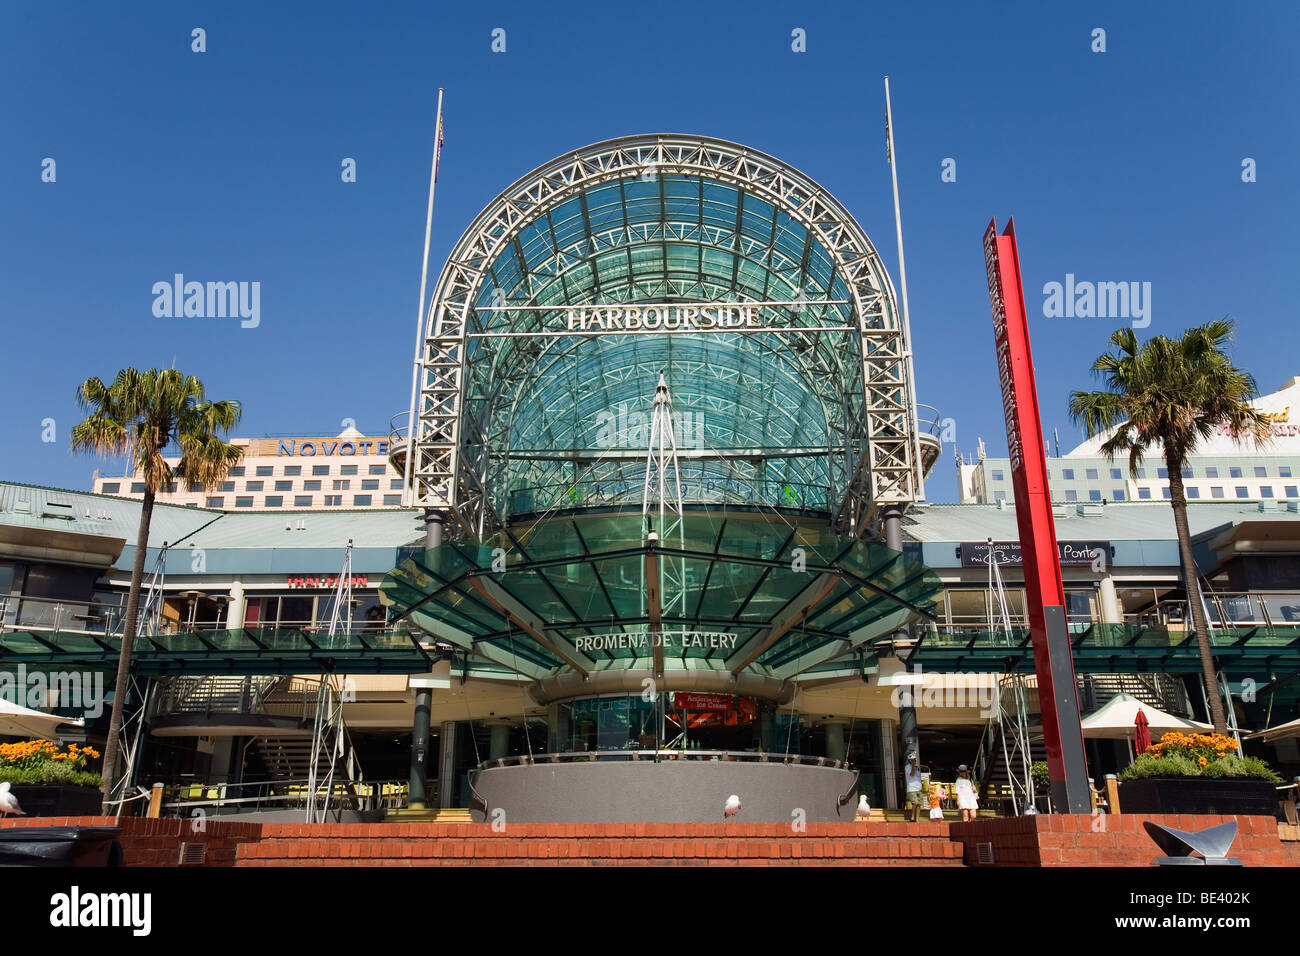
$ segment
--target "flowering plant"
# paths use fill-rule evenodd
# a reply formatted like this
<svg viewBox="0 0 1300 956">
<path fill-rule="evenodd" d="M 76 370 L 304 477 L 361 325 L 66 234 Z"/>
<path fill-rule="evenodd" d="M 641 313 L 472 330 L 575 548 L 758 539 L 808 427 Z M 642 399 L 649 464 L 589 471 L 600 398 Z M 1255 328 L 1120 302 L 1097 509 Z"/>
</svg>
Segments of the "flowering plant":
<svg viewBox="0 0 1300 956">
<path fill-rule="evenodd" d="M 1241 757 L 1237 740 L 1221 734 L 1214 734 L 1170 732 L 1163 735 L 1159 742 L 1151 744 L 1132 764 L 1118 775 L 1121 781 L 1153 776 L 1255 777 L 1280 782 L 1281 778 L 1261 759 L 1253 757 Z"/>
<path fill-rule="evenodd" d="M 0 744 L 0 781 L 24 784 L 58 783 L 79 786 L 99 787 L 102 782 L 101 776 L 85 770 L 87 760 L 100 758 L 99 752 L 93 748 L 72 743 L 63 748 L 48 740 L 29 740 L 14 743 Z"/>
</svg>

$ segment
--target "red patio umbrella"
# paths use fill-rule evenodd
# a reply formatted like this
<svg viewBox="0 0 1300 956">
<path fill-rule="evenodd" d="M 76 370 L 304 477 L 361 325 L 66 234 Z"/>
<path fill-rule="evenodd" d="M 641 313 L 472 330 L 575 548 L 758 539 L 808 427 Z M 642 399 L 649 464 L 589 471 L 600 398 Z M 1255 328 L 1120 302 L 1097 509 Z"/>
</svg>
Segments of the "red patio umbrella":
<svg viewBox="0 0 1300 956">
<path fill-rule="evenodd" d="M 1138 709 L 1135 720 L 1135 748 L 1138 755 L 1144 754 L 1151 745 L 1151 739 L 1148 721 L 1143 711 Z"/>
</svg>

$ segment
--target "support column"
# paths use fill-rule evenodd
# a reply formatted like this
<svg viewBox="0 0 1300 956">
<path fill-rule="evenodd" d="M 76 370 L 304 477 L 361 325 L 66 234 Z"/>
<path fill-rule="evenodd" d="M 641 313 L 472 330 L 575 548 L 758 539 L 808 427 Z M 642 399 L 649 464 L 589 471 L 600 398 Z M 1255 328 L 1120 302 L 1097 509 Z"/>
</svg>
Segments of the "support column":
<svg viewBox="0 0 1300 956">
<path fill-rule="evenodd" d="M 506 721 L 490 723 L 489 759 L 496 760 L 509 756 L 509 734 L 512 726 Z"/>
<path fill-rule="evenodd" d="M 899 809 L 899 795 L 897 783 L 899 768 L 895 744 L 898 731 L 897 722 L 884 718 L 880 723 L 880 739 L 882 786 L 886 809 Z"/>
<path fill-rule="evenodd" d="M 458 796 L 455 770 L 456 760 L 456 737 L 457 723 L 453 721 L 445 721 L 440 726 L 439 805 L 442 809 L 453 807 Z"/>
<path fill-rule="evenodd" d="M 432 688 L 417 688 L 415 695 L 415 704 L 409 773 L 408 796 L 408 808 L 413 809 L 425 809 L 428 801 L 428 764 L 430 745 L 430 715 L 432 700 Z M 426 527 L 425 548 L 426 553 L 441 545 L 443 516 L 438 512 L 430 509 L 425 511 L 424 519 Z"/>
<path fill-rule="evenodd" d="M 919 740 L 917 720 L 913 700 L 913 689 L 910 685 L 904 693 L 900 694 L 899 721 L 899 740 L 904 760 L 912 752 L 919 752 Z M 886 547 L 896 551 L 903 551 L 901 523 L 903 508 L 897 505 L 888 505 L 882 511 Z M 909 629 L 905 626 L 895 633 L 895 638 L 908 638 Z M 912 670 L 909 650 L 909 659 L 904 661 L 904 666 L 909 674 Z"/>
<path fill-rule="evenodd" d="M 1101 624 L 1123 624 L 1123 611 L 1112 576 L 1108 573 L 1100 578 L 1099 589 L 1100 615 Z"/>
<path fill-rule="evenodd" d="M 772 753 L 776 751 L 776 707 L 769 701 L 761 701 L 759 707 L 760 735 L 760 748 L 763 752 Z"/>
<path fill-rule="evenodd" d="M 225 628 L 229 630 L 238 630 L 243 628 L 245 624 L 246 607 L 247 603 L 245 593 L 241 582 L 236 581 L 231 584 L 229 591 L 229 598 L 225 611 Z"/>
<path fill-rule="evenodd" d="M 845 733 L 845 722 L 837 721 L 830 721 L 823 724 L 825 739 L 826 758 L 839 762 L 843 762 L 846 756 Z"/>
</svg>

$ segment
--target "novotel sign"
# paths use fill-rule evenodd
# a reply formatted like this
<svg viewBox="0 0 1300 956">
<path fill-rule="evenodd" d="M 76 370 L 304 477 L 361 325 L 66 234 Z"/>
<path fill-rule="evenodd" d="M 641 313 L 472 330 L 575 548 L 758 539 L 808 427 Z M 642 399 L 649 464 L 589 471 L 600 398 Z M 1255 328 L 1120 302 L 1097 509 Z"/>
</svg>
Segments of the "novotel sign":
<svg viewBox="0 0 1300 956">
<path fill-rule="evenodd" d="M 278 441 L 277 456 L 301 456 L 305 457 L 324 456 L 387 455 L 389 451 L 389 440 L 359 439 L 353 440 L 327 439 L 314 440 L 282 439 Z"/>
<path fill-rule="evenodd" d="M 576 308 L 567 312 L 568 330 L 574 332 L 685 331 L 747 330 L 763 328 L 761 309 L 753 305 L 735 304 L 714 306 L 636 305 L 607 305 Z"/>
</svg>

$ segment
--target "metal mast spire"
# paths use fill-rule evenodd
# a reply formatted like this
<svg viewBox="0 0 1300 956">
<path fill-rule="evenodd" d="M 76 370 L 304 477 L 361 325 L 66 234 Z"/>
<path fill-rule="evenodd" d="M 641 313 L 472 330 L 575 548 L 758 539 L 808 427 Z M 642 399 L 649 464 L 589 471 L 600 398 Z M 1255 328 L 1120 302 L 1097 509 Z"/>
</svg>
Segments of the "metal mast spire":
<svg viewBox="0 0 1300 956">
<path fill-rule="evenodd" d="M 683 504 L 676 442 L 672 416 L 672 402 L 665 376 L 661 371 L 654 395 L 643 491 L 643 534 L 663 546 L 676 537 L 676 548 L 684 549 Z M 686 605 L 685 558 L 677 562 L 661 561 L 658 588 L 664 607 L 680 606 L 683 613 Z M 651 603 L 652 631 L 656 630 L 653 619 L 657 610 Z"/>
</svg>

